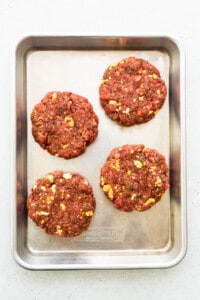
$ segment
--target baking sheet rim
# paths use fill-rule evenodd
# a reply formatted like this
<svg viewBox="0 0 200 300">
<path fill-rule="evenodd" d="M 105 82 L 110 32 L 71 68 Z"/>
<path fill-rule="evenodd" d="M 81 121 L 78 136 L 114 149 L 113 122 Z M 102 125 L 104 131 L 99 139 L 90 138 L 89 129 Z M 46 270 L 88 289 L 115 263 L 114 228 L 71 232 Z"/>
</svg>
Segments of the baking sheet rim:
<svg viewBox="0 0 200 300">
<path fill-rule="evenodd" d="M 181 189 L 182 199 L 184 199 L 186 194 L 186 179 L 185 158 L 185 116 L 184 111 L 185 107 L 185 103 L 182 103 L 181 108 L 182 106 L 181 121 L 181 152 L 184 153 L 181 157 L 181 162 L 184 169 L 185 170 L 181 170 L 181 183 L 183 183 Z M 182 230 L 181 235 L 182 245 L 180 253 L 174 261 L 171 264 L 167 263 L 166 267 L 175 265 L 182 260 L 186 253 L 187 249 L 186 232 L 187 228 L 186 223 L 186 201 L 184 200 L 181 207 L 182 225 Z M 12 250 L 13 256 L 18 263 L 22 266 L 28 269 L 35 269 L 35 267 L 31 266 L 20 258 L 18 253 L 16 249 L 17 235 L 15 205 L 12 201 L 14 207 L 13 212 L 14 210 L 14 218 L 12 218 L 12 234 L 13 240 Z M 167 36 L 165 37 L 170 39 L 175 43 L 178 48 L 180 52 L 180 63 L 182 72 L 180 72 L 181 82 L 180 88 L 181 92 L 181 96 L 182 102 L 185 97 L 184 86 L 185 77 L 183 73 L 184 65 L 184 56 L 183 49 L 179 42 L 173 38 Z M 13 152 L 11 154 L 11 161 L 13 164 L 12 168 L 15 175 L 16 165 L 16 137 L 15 140 L 15 144 L 13 148 Z M 12 199 L 15 199 L 16 183 L 12 181 L 12 186 L 14 187 L 13 192 Z M 126 36 L 121 37 L 128 38 L 142 38 L 147 36 Z M 11 123 L 11 128 L 15 128 L 15 118 L 12 118 Z M 13 104 L 12 116 L 15 116 L 15 109 Z M 15 73 L 12 68 L 12 73 L 14 77 L 13 81 L 15 82 Z M 100 38 L 108 38 L 111 36 L 100 36 Z M 139 268 L 148 268 L 148 266 L 139 266 Z M 15 92 L 14 91 L 13 99 L 15 105 L 15 103 Z M 72 269 L 81 267 L 73 265 Z M 40 266 L 41 269 L 48 269 L 48 266 L 44 267 L 44 268 Z M 152 36 L 152 38 L 160 38 L 160 36 Z M 96 268 L 95 266 L 88 266 L 88 268 Z M 16 176 L 13 176 L 14 181 L 16 181 Z M 14 63 L 16 60 L 16 56 L 14 57 Z M 12 142 L 13 144 L 13 136 L 11 136 Z M 98 268 L 103 268 L 105 267 L 99 266 Z M 61 34 L 60 38 L 64 37 Z M 11 66 L 13 64 L 13 57 Z M 53 265 L 50 267 L 54 269 Z M 23 41 L 21 40 L 18 45 Z M 16 55 L 16 47 L 15 49 L 15 54 Z M 120 36 L 114 36 L 117 38 Z M 25 36 L 23 40 L 27 38 Z M 119 265 L 117 268 L 121 268 Z M 86 268 L 86 266 L 83 267 Z M 124 268 L 124 266 L 121 267 Z"/>
</svg>

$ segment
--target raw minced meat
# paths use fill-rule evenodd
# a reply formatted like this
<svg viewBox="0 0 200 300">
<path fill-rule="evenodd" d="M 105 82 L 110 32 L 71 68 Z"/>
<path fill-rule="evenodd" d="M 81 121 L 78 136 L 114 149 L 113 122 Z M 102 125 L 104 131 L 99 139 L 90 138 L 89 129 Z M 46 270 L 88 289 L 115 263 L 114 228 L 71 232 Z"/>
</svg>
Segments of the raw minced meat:
<svg viewBox="0 0 200 300">
<path fill-rule="evenodd" d="M 98 133 L 98 118 L 94 111 L 92 106 L 86 98 L 70 92 L 49 92 L 41 101 L 41 102 L 35 105 L 31 114 L 32 128 L 32 133 L 35 140 L 41 147 L 53 155 L 65 158 L 66 159 L 76 157 L 83 153 L 88 145 L 94 141 Z"/>
<path fill-rule="evenodd" d="M 108 67 L 104 73 L 102 81 L 99 88 L 100 101 L 106 113 L 111 119 L 116 120 L 120 125 L 129 126 L 136 124 L 146 123 L 154 117 L 163 106 L 167 93 L 167 88 L 165 83 L 161 78 L 159 70 L 154 66 L 144 59 L 132 57 L 128 57 Z"/>
<path fill-rule="evenodd" d="M 72 237 L 80 235 L 83 231 L 87 229 L 95 212 L 96 204 L 91 185 L 89 183 L 83 176 L 73 173 L 65 173 L 61 171 L 55 171 L 49 173 L 42 178 L 38 179 L 33 187 L 31 192 L 27 200 L 28 215 L 38 226 L 45 230 L 46 233 L 51 235 L 63 237 Z"/>
<path fill-rule="evenodd" d="M 154 149 L 148 148 L 143 145 L 123 145 L 123 146 L 113 149 L 101 169 L 101 174 L 100 185 L 108 199 L 112 201 L 114 206 L 115 207 L 120 210 L 129 212 L 134 210 L 143 211 L 148 209 L 160 200 L 165 192 L 169 187 L 168 167 L 164 156 Z"/>
</svg>

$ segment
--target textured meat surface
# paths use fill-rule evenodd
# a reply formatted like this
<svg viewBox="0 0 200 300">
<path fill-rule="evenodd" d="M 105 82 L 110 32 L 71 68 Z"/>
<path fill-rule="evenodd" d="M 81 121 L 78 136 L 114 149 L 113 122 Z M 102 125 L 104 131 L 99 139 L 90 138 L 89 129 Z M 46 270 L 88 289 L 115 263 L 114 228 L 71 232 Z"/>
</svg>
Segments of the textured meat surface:
<svg viewBox="0 0 200 300">
<path fill-rule="evenodd" d="M 161 199 L 166 190 L 169 188 L 169 181 L 168 168 L 164 156 L 154 149 L 147 148 L 143 145 L 122 145 L 124 146 L 112 150 L 101 170 L 101 174 L 100 185 L 108 199 L 112 201 L 114 206 L 115 207 L 120 210 L 129 212 L 134 210 L 143 211 L 148 209 Z"/>
<path fill-rule="evenodd" d="M 95 212 L 96 203 L 91 186 L 87 180 L 82 175 L 71 173 L 65 173 L 61 171 L 55 171 L 47 174 L 45 177 L 38 179 L 32 189 L 31 193 L 27 199 L 28 216 L 39 226 L 44 229 L 47 234 L 64 237 L 72 237 L 80 235 L 83 231 L 87 229 Z"/>
<path fill-rule="evenodd" d="M 68 159 L 79 155 L 84 152 L 87 146 L 94 141 L 98 133 L 98 118 L 94 111 L 92 106 L 87 99 L 83 97 L 70 92 L 49 92 L 41 101 L 41 102 L 35 105 L 31 114 L 32 128 L 32 133 L 35 140 L 41 147 L 53 155 Z"/>
<path fill-rule="evenodd" d="M 140 58 L 128 57 L 108 67 L 103 75 L 103 79 L 99 88 L 100 101 L 106 113 L 111 119 L 116 120 L 120 125 L 129 126 L 147 122 L 153 118 L 163 106 L 167 93 L 167 88 L 165 82 L 161 79 L 159 70 L 147 61 Z"/>
</svg>

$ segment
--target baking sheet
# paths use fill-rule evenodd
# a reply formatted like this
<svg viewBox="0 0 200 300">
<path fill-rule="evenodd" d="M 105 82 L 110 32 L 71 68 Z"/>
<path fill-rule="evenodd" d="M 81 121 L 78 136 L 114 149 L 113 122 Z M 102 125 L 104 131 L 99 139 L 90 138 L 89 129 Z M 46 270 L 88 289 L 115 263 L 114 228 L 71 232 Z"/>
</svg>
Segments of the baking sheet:
<svg viewBox="0 0 200 300">
<path fill-rule="evenodd" d="M 170 243 L 170 205 L 169 192 L 166 193 L 161 202 L 151 209 L 143 213 L 138 212 L 124 213 L 113 208 L 112 203 L 107 200 L 99 186 L 100 174 L 100 169 L 112 149 L 127 143 L 134 144 L 142 143 L 149 147 L 154 148 L 164 154 L 169 164 L 169 109 L 168 96 L 162 109 L 153 120 L 143 125 L 124 127 L 118 125 L 107 117 L 99 101 L 98 89 L 105 69 L 114 62 L 130 56 L 140 57 L 146 59 L 158 68 L 168 87 L 169 80 L 169 55 L 160 51 L 61 51 L 48 50 L 50 51 L 32 51 L 27 58 L 27 101 L 28 139 L 28 190 L 29 194 L 36 180 L 50 171 L 57 170 L 79 173 L 86 177 L 92 185 L 97 205 L 96 211 L 89 230 L 78 238 L 68 239 L 57 238 L 47 235 L 29 219 L 28 224 L 28 246 L 31 251 L 38 251 L 42 252 L 79 250 L 98 249 L 163 249 Z M 96 141 L 88 147 L 85 153 L 78 157 L 70 160 L 52 156 L 41 148 L 34 140 L 31 133 L 30 115 L 34 105 L 44 97 L 48 91 L 70 91 L 88 98 L 99 118 L 99 133 Z"/>
<path fill-rule="evenodd" d="M 24 166 L 19 172 L 23 175 L 24 199 L 29 194 L 36 179 L 42 177 L 47 173 L 54 170 L 63 170 L 67 172 L 75 172 L 85 176 L 92 185 L 97 204 L 96 212 L 88 230 L 78 237 L 66 239 L 47 235 L 29 219 L 25 212 L 22 224 L 26 230 L 26 234 L 22 231 L 24 235 L 26 252 L 29 254 L 23 255 L 23 260 L 27 259 L 26 255 L 39 260 L 28 267 L 37 269 L 50 268 L 90 268 L 105 267 L 105 260 L 101 262 L 101 256 L 112 256 L 112 262 L 108 263 L 111 267 L 136 267 L 165 266 L 163 258 L 175 245 L 178 233 L 173 218 L 177 208 L 177 216 L 180 217 L 180 212 L 174 200 L 174 195 L 168 190 L 160 202 L 145 212 L 135 212 L 128 213 L 119 211 L 113 207 L 111 202 L 106 198 L 99 186 L 100 169 L 112 149 L 125 144 L 144 144 L 148 147 L 155 148 L 165 156 L 169 165 L 176 149 L 180 149 L 180 131 L 175 114 L 175 107 L 177 96 L 173 97 L 171 86 L 172 58 L 168 48 L 158 47 L 152 47 L 146 42 L 143 47 L 113 47 L 108 47 L 106 43 L 110 38 L 105 38 L 105 43 L 100 46 L 90 47 L 91 39 L 83 50 L 79 40 L 79 47 L 69 46 L 58 48 L 41 43 L 42 47 L 31 47 L 23 58 L 24 74 L 23 80 L 25 95 L 20 103 L 27 126 L 27 130 L 24 136 L 26 150 L 18 152 L 18 158 Z M 105 69 L 111 64 L 128 56 L 140 57 L 147 60 L 158 68 L 168 87 L 168 94 L 164 105 L 155 118 L 147 123 L 130 127 L 124 127 L 120 126 L 106 116 L 104 111 L 99 102 L 98 89 Z M 52 91 L 69 91 L 79 94 L 88 98 L 99 118 L 99 133 L 97 139 L 86 150 L 81 156 L 68 160 L 50 155 L 47 151 L 43 150 L 34 140 L 31 133 L 30 114 L 35 104 L 41 100 L 47 92 Z M 125 263 L 127 254 L 133 256 L 129 263 Z M 144 263 L 137 257 L 145 255 Z M 18 89 L 22 82 L 18 80 L 17 85 Z M 177 170 L 175 165 L 173 176 Z M 172 182 L 173 189 L 176 182 Z M 17 226 L 17 233 L 21 232 Z M 179 244 L 181 252 L 183 247 Z M 180 165 L 177 173 L 180 173 Z M 179 145 L 174 147 L 175 142 Z M 180 176 L 177 182 L 180 183 Z M 180 195 L 180 185 L 178 189 Z"/>
</svg>

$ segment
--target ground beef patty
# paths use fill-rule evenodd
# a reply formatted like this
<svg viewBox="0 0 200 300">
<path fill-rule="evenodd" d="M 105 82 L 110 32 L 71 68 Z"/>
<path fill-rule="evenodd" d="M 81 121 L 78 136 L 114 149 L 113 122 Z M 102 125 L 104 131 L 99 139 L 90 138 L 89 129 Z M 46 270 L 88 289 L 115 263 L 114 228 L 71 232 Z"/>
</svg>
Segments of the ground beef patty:
<svg viewBox="0 0 200 300">
<path fill-rule="evenodd" d="M 94 141 L 98 133 L 98 118 L 93 110 L 92 106 L 87 99 L 83 97 L 70 92 L 50 92 L 41 100 L 40 104 L 36 104 L 31 114 L 32 128 L 32 133 L 35 140 L 43 148 L 53 155 L 62 157 L 68 159 L 79 155 L 84 152 L 87 146 Z"/>
<path fill-rule="evenodd" d="M 120 210 L 129 212 L 134 210 L 143 211 L 148 209 L 161 199 L 164 192 L 168 189 L 169 185 L 168 167 L 165 160 L 164 156 L 154 149 L 147 148 L 143 145 L 124 145 L 121 147 L 113 149 L 108 157 L 106 162 L 101 169 L 101 177 L 100 184 L 105 194 L 113 203 L 116 208 Z"/>
<path fill-rule="evenodd" d="M 154 66 L 148 62 L 142 59 L 133 57 L 128 57 L 108 67 L 104 73 L 102 82 L 99 89 L 100 101 L 108 116 L 122 125 L 127 126 L 144 123 L 152 119 L 163 106 L 167 93 L 167 89 L 165 83 L 160 76 L 159 70 Z"/>
<path fill-rule="evenodd" d="M 96 205 L 91 186 L 85 178 L 77 174 L 71 173 L 64 173 L 60 171 L 55 171 L 47 174 L 44 178 L 38 179 L 32 189 L 32 191 L 27 200 L 28 215 L 38 226 L 44 229 L 47 234 L 63 237 L 72 237 L 80 235 L 83 231 L 87 229 L 90 223 L 95 210 Z"/>
</svg>

